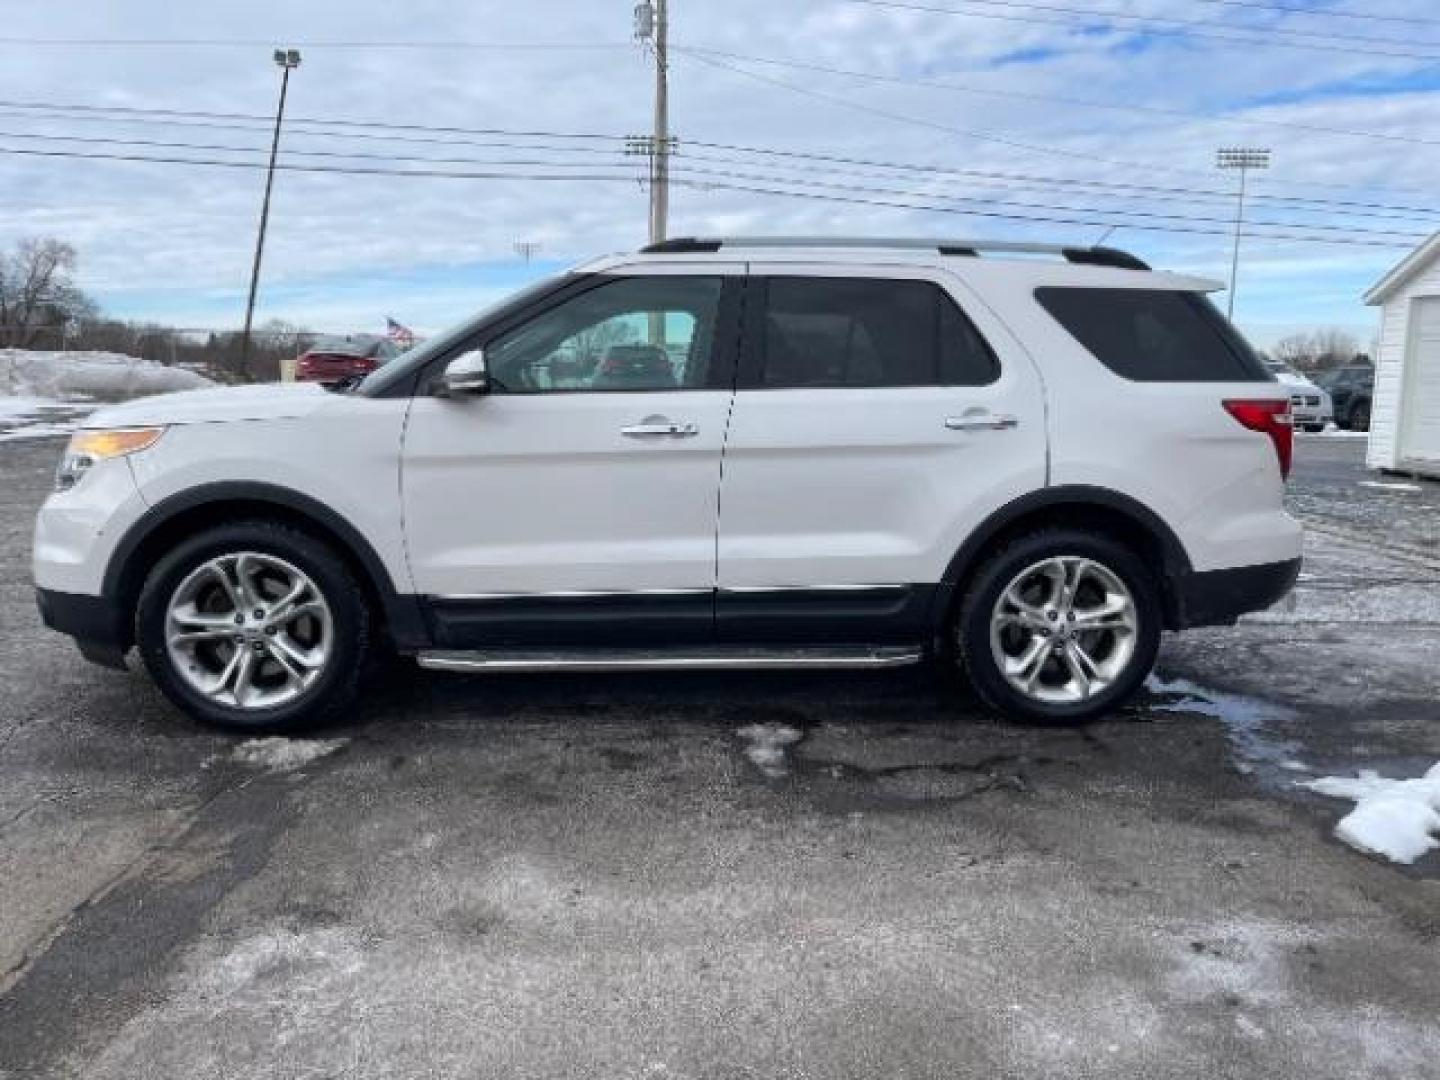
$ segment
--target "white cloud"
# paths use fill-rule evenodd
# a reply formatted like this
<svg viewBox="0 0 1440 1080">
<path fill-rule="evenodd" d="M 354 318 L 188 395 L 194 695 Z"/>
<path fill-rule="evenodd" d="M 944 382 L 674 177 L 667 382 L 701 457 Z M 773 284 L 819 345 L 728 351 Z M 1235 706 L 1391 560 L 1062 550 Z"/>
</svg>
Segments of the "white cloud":
<svg viewBox="0 0 1440 1080">
<path fill-rule="evenodd" d="M 278 83 L 267 43 L 300 45 L 305 61 L 292 81 L 285 149 L 474 159 L 556 157 L 506 149 L 303 136 L 299 117 L 558 132 L 641 133 L 649 126 L 651 68 L 629 39 L 629 6 L 555 0 L 505 5 L 426 0 L 398 7 L 369 0 L 194 5 L 181 9 L 160 0 L 77 0 L 60 11 L 37 5 L 12 12 L 6 32 L 19 36 L 246 39 L 243 47 L 1 47 L 0 100 L 92 103 L 268 115 Z M 1227 277 L 1229 200 L 1138 191 L 1125 195 L 1082 186 L 1045 190 L 972 178 L 826 171 L 821 163 L 759 157 L 740 165 L 697 141 L 1183 189 L 1227 189 L 1232 179 L 1211 170 L 1214 147 L 1239 142 L 1271 146 L 1275 166 L 1252 190 L 1425 208 L 1440 147 L 870 82 L 748 64 L 769 77 L 922 121 L 996 137 L 982 140 L 856 111 L 675 55 L 672 118 L 683 147 L 677 168 L 808 178 L 843 186 L 829 195 L 906 202 L 862 187 L 1030 202 L 1035 215 L 1121 223 L 1123 211 L 1199 216 L 1216 235 L 1166 235 L 1122 226 L 1109 241 L 1136 249 L 1157 263 Z M 1373 47 L 1326 53 L 1121 34 L 1080 34 L 1052 23 L 960 18 L 826 0 L 673 1 L 673 39 L 682 44 L 998 90 L 1411 135 L 1427 132 L 1434 92 L 1413 77 L 1396 92 L 1345 96 L 1307 92 L 1361 78 L 1397 79 L 1422 65 L 1376 57 Z M 424 325 L 481 305 L 498 289 L 495 265 L 515 265 L 514 241 L 540 240 L 544 259 L 575 260 L 642 242 L 646 217 L 637 159 L 613 159 L 614 182 L 432 179 L 281 173 L 277 178 L 259 318 L 280 316 L 332 328 L 393 313 Z M 36 232 L 62 235 L 81 248 L 85 280 L 115 309 L 203 324 L 235 325 L 247 278 L 263 177 L 259 171 L 5 156 L 0 176 L 0 242 Z M 1091 242 L 1102 230 L 677 186 L 672 197 L 672 232 L 761 231 L 1016 235 Z M 1246 239 L 1239 317 L 1264 342 L 1275 328 L 1318 322 L 1364 330 L 1372 321 L 1357 296 L 1402 250 Z M 0 106 L 0 130 L 250 146 L 263 161 L 264 121 L 233 130 L 37 119 Z M 1257 198 L 1251 218 L 1424 234 L 1426 219 L 1357 207 L 1300 208 Z M 1217 25 L 1405 37 L 1407 26 L 1204 8 Z M 584 43 L 583 50 L 323 48 L 313 42 Z M 1183 0 L 1150 0 L 1132 10 L 1195 19 L 1197 7 Z M 1366 5 L 1367 14 L 1414 13 L 1397 0 Z M 109 152 L 120 148 L 64 143 L 62 148 Z M 0 146 L 46 146 L 3 135 Z M 1285 187 L 1298 180 L 1341 187 Z"/>
</svg>

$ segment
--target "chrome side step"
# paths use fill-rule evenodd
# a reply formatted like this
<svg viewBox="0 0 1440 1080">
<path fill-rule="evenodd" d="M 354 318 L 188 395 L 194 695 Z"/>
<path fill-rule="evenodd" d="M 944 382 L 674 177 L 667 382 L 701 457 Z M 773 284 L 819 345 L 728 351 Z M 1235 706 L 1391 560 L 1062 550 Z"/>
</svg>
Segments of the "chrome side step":
<svg viewBox="0 0 1440 1080">
<path fill-rule="evenodd" d="M 507 673 L 637 671 L 744 669 L 867 669 L 897 667 L 918 663 L 924 656 L 919 646 L 835 646 L 762 648 L 746 647 L 706 646 L 691 648 L 651 649 L 497 649 L 478 651 L 423 651 L 416 656 L 420 666 L 432 670 Z"/>
</svg>

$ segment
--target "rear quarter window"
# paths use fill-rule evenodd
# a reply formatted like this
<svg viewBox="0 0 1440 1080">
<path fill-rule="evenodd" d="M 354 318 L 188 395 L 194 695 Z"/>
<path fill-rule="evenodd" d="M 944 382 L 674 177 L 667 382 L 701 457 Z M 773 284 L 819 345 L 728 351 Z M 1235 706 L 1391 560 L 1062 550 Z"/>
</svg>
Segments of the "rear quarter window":
<svg viewBox="0 0 1440 1080">
<path fill-rule="evenodd" d="M 1036 290 L 1036 300 L 1073 337 L 1112 372 L 1134 382 L 1270 382 L 1274 380 L 1245 341 L 1202 294 L 1177 290 L 1043 287 Z"/>
</svg>

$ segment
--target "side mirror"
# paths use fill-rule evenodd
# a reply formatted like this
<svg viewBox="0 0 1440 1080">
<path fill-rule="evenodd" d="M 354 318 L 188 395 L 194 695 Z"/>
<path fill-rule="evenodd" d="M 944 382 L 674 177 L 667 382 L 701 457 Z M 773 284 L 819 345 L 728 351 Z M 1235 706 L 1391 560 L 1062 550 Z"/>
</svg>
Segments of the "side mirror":
<svg viewBox="0 0 1440 1080">
<path fill-rule="evenodd" d="M 490 389 L 490 382 L 484 354 L 482 349 L 473 349 L 459 355 L 448 364 L 441 378 L 442 397 L 488 393 Z"/>
</svg>

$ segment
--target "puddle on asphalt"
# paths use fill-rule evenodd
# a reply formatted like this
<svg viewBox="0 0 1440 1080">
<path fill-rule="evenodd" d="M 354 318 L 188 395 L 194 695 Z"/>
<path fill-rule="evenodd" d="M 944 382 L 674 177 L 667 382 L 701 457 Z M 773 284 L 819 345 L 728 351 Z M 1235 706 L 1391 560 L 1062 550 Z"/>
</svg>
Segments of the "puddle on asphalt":
<svg viewBox="0 0 1440 1080">
<path fill-rule="evenodd" d="M 1167 680 L 1153 674 L 1147 679 L 1146 688 L 1153 700 L 1146 706 L 1153 711 L 1199 714 L 1219 720 L 1224 727 L 1240 772 L 1253 776 L 1268 787 L 1291 790 L 1295 781 L 1314 775 L 1301 756 L 1302 744 L 1277 734 L 1276 724 L 1295 717 L 1294 710 L 1242 695 L 1214 690 L 1185 679 Z"/>
</svg>

